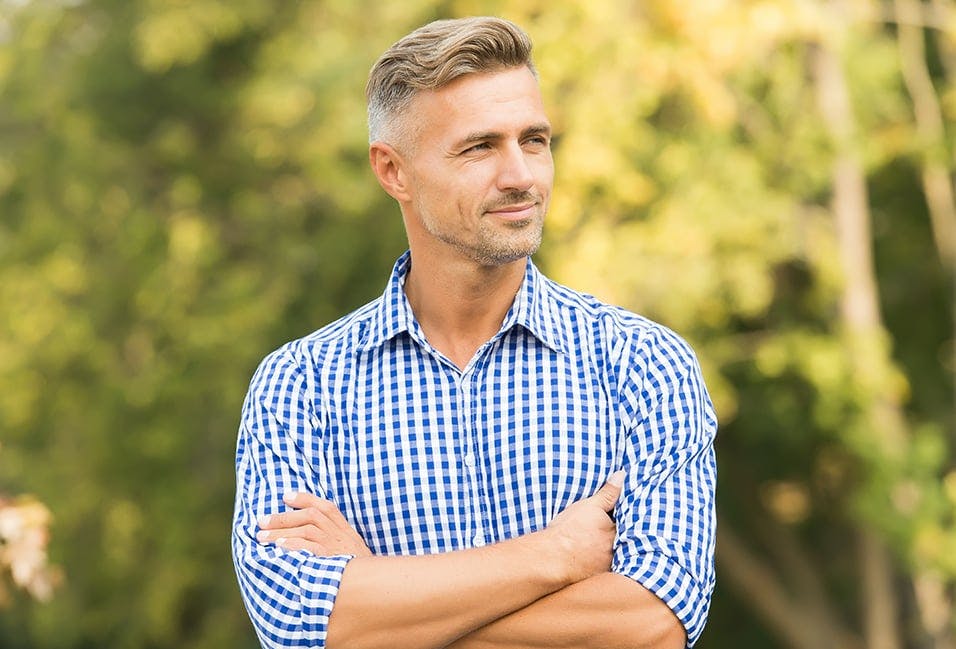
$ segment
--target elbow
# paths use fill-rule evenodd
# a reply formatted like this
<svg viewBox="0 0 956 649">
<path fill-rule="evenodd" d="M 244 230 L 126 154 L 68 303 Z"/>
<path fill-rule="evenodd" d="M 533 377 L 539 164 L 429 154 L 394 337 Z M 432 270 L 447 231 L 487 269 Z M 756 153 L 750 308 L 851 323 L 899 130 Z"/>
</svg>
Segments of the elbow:
<svg viewBox="0 0 956 649">
<path fill-rule="evenodd" d="M 622 638 L 622 642 L 601 646 L 614 646 L 620 649 L 684 649 L 687 645 L 687 635 L 681 622 L 669 610 L 653 617 L 651 619 L 645 618 L 640 625 L 630 628 L 626 638 Z"/>
<path fill-rule="evenodd" d="M 365 637 L 359 634 L 350 635 L 344 634 L 334 634 L 330 632 L 326 636 L 325 649 L 364 649 L 390 646 L 394 639 L 392 637 L 383 644 L 380 639 L 376 640 Z"/>
<path fill-rule="evenodd" d="M 590 638 L 592 642 L 587 645 L 596 649 L 684 649 L 687 645 L 687 636 L 684 626 L 672 611 L 663 604 L 652 611 L 644 611 L 640 614 L 627 616 L 620 624 L 608 629 L 606 634 L 598 634 Z"/>
<path fill-rule="evenodd" d="M 687 636 L 684 626 L 671 609 L 662 604 L 656 607 L 652 615 L 648 615 L 641 623 L 642 629 L 636 630 L 643 641 L 636 645 L 630 644 L 628 649 L 684 649 L 687 644 Z"/>
<path fill-rule="evenodd" d="M 668 610 L 662 617 L 659 627 L 656 627 L 656 632 L 654 640 L 648 647 L 655 649 L 684 649 L 687 644 L 687 635 L 684 626 L 672 612 Z"/>
<path fill-rule="evenodd" d="M 328 622 L 325 644 L 325 649 L 362 649 L 389 646 L 394 642 L 394 637 L 382 637 L 375 633 L 372 624 L 353 623 L 353 617 L 349 615 L 337 615 L 334 607 Z"/>
<path fill-rule="evenodd" d="M 330 620 L 327 631 L 324 649 L 338 649 L 351 648 L 356 646 L 354 638 L 350 638 L 348 633 L 343 631 L 340 625 L 335 624 Z"/>
<path fill-rule="evenodd" d="M 347 629 L 343 628 L 350 625 L 341 624 L 337 625 L 330 622 L 328 628 L 324 648 L 329 649 L 377 649 L 381 647 L 395 646 L 396 639 L 394 635 L 377 633 L 373 631 L 354 628 Z"/>
</svg>

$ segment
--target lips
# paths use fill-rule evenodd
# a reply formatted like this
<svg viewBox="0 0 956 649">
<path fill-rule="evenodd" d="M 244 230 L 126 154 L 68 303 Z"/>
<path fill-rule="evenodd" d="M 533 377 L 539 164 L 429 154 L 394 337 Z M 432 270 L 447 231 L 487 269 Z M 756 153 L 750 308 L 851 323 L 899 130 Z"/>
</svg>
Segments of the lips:
<svg viewBox="0 0 956 649">
<path fill-rule="evenodd" d="M 535 203 L 530 203 L 526 204 L 498 208 L 492 211 L 501 212 L 515 212 L 522 211 L 533 208 L 535 205 Z"/>
<path fill-rule="evenodd" d="M 504 218 L 513 219 L 518 219 L 527 218 L 533 215 L 537 204 L 533 202 L 524 204 L 499 207 L 488 211 L 489 214 L 493 214 Z"/>
</svg>

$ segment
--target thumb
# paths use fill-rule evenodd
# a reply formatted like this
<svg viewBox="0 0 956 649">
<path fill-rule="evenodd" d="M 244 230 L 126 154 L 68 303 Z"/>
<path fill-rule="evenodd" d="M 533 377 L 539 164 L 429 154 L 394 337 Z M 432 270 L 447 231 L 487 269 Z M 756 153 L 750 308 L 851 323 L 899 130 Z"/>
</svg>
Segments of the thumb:
<svg viewBox="0 0 956 649">
<path fill-rule="evenodd" d="M 619 470 L 610 476 L 605 484 L 594 496 L 597 502 L 606 512 L 610 512 L 614 507 L 620 495 L 624 479 L 624 470 Z"/>
</svg>

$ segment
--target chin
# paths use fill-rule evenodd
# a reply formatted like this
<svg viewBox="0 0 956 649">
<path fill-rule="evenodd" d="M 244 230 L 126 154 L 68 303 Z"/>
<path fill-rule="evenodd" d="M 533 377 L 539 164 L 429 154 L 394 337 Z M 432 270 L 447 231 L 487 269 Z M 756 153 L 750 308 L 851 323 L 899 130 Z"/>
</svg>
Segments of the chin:
<svg viewBox="0 0 956 649">
<path fill-rule="evenodd" d="M 526 245 L 519 246 L 517 245 L 505 248 L 483 249 L 475 251 L 474 259 L 485 266 L 501 266 L 522 260 L 534 254 L 539 247 L 540 241 L 536 242 L 530 242 Z"/>
</svg>

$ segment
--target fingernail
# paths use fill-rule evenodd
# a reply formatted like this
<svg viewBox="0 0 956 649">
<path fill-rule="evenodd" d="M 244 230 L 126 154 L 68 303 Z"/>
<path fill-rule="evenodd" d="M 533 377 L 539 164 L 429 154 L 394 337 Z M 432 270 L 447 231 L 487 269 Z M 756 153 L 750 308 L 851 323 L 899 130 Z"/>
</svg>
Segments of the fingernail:
<svg viewBox="0 0 956 649">
<path fill-rule="evenodd" d="M 265 515 L 261 517 L 260 517 L 258 521 L 259 526 L 261 527 L 265 527 L 269 525 L 271 519 L 271 515 Z"/>
<path fill-rule="evenodd" d="M 608 478 L 607 483 L 619 487 L 623 486 L 625 474 L 623 470 L 619 470 L 614 473 Z"/>
<path fill-rule="evenodd" d="M 275 541 L 275 545 L 280 546 L 284 546 L 286 542 L 286 538 L 279 538 Z"/>
<path fill-rule="evenodd" d="M 257 533 L 256 537 L 258 541 L 263 542 L 267 541 L 268 540 L 270 535 L 267 531 L 261 531 Z"/>
<path fill-rule="evenodd" d="M 297 496 L 298 496 L 298 492 L 286 492 L 283 496 L 283 502 L 291 503 L 296 500 Z"/>
</svg>

